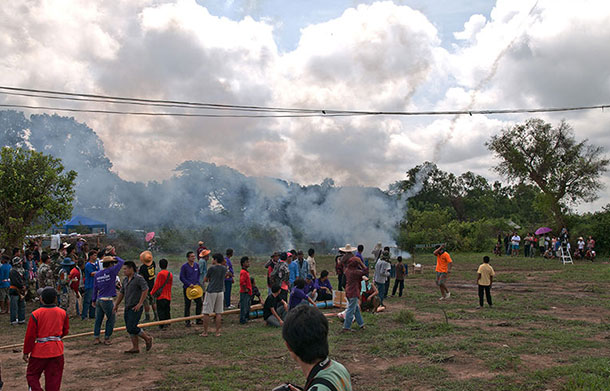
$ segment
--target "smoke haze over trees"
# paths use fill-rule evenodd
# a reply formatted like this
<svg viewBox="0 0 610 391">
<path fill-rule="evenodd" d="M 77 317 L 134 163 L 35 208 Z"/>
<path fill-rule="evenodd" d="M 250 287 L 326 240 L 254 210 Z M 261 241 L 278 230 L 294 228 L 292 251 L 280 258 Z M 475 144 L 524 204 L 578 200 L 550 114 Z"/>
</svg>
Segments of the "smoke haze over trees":
<svg viewBox="0 0 610 391">
<path fill-rule="evenodd" d="M 106 222 L 111 229 L 136 229 L 161 231 L 161 235 L 182 235 L 184 240 L 196 240 L 203 236 L 209 244 L 221 247 L 230 246 L 257 252 L 306 246 L 316 243 L 318 248 L 325 247 L 329 248 L 346 243 L 363 243 L 368 247 L 378 241 L 393 245 L 397 227 L 404 214 L 397 197 L 389 195 L 376 188 L 356 187 L 336 187 L 331 179 L 324 180 L 321 184 L 305 186 L 272 178 L 246 176 L 231 168 L 200 161 L 186 161 L 175 167 L 175 175 L 165 181 L 144 183 L 125 181 L 112 171 L 112 164 L 106 156 L 102 142 L 93 130 L 71 118 L 45 114 L 26 117 L 19 111 L 0 111 L 0 146 L 29 148 L 61 158 L 66 169 L 78 171 L 73 214 L 82 214 Z M 150 159 L 155 160 L 155 151 L 141 151 L 150 154 Z"/>
</svg>

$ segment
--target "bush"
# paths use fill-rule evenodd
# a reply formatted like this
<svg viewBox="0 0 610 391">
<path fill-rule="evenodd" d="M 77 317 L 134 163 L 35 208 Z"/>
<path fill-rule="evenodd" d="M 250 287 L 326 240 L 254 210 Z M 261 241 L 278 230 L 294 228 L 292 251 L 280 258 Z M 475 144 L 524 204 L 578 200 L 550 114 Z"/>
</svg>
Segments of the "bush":
<svg viewBox="0 0 610 391">
<path fill-rule="evenodd" d="M 399 323 L 406 325 L 408 325 L 416 322 L 414 314 L 411 311 L 402 309 L 404 310 L 400 310 L 394 317 L 394 320 Z"/>
</svg>

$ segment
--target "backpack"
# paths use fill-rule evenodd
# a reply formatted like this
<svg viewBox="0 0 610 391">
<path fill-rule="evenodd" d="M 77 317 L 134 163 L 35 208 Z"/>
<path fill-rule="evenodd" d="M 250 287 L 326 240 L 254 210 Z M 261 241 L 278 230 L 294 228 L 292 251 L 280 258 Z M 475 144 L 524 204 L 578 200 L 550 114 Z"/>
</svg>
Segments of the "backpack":
<svg viewBox="0 0 610 391">
<path fill-rule="evenodd" d="M 278 284 L 282 281 L 284 272 L 283 271 L 281 267 L 282 262 L 281 261 L 276 263 L 272 272 L 270 273 L 269 278 L 271 285 Z"/>
</svg>

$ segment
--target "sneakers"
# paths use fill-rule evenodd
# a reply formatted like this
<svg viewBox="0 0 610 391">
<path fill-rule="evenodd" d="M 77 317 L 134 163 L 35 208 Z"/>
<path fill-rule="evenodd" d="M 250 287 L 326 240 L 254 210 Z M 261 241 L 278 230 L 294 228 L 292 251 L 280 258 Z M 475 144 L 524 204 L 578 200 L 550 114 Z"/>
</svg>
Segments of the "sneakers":
<svg viewBox="0 0 610 391">
<path fill-rule="evenodd" d="M 445 296 L 443 296 L 438 299 L 440 301 L 445 300 Z"/>
<path fill-rule="evenodd" d="M 449 299 L 451 295 L 451 293 L 449 292 L 447 292 L 447 296 L 446 294 L 445 299 Z"/>
<path fill-rule="evenodd" d="M 231 310 L 229 309 L 233 309 L 237 308 L 233 305 L 229 305 L 229 306 L 225 308 Z"/>
</svg>

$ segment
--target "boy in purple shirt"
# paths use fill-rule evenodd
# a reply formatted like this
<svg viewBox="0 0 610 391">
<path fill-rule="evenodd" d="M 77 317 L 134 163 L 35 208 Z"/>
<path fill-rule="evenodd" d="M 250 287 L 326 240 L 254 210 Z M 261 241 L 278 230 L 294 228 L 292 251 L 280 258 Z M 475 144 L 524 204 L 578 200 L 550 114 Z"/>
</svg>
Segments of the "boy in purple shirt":
<svg viewBox="0 0 610 391">
<path fill-rule="evenodd" d="M 201 272 L 198 263 L 196 262 L 196 256 L 194 252 L 190 251 L 186 253 L 187 262 L 182 265 L 180 272 L 180 279 L 183 284 L 184 306 L 184 317 L 190 316 L 191 300 L 187 298 L 186 292 L 187 288 L 197 285 L 201 285 L 200 280 L 200 276 Z M 196 306 L 196 315 L 200 315 L 202 313 L 203 303 L 202 297 L 194 299 Z M 192 326 L 189 319 L 185 323 L 186 328 Z M 197 319 L 196 324 L 203 324 L 203 319 Z"/>
<path fill-rule="evenodd" d="M 106 317 L 104 344 L 109 345 L 115 322 L 114 305 L 113 298 L 116 297 L 116 279 L 125 261 L 118 257 L 108 256 L 104 256 L 102 260 L 103 269 L 95 273 L 93 284 L 93 295 L 91 304 L 95 309 L 94 344 L 101 344 L 100 335 L 102 323 L 105 315 Z"/>
<path fill-rule="evenodd" d="M 294 287 L 291 292 L 289 302 L 289 310 L 299 305 L 305 300 L 309 302 L 310 304 L 315 305 L 314 301 L 310 298 L 307 295 L 304 291 L 305 285 L 305 280 L 299 277 L 294 282 Z"/>
</svg>

